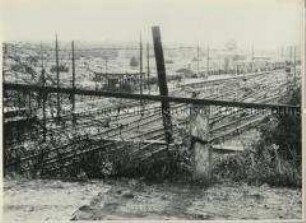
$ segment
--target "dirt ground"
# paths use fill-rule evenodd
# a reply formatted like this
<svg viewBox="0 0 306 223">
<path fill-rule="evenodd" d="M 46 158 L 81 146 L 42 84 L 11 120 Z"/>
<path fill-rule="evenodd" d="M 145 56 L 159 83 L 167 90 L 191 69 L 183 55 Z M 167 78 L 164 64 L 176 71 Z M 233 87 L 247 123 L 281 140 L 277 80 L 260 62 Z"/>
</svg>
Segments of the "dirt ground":
<svg viewBox="0 0 306 223">
<path fill-rule="evenodd" d="M 266 185 L 259 187 L 230 183 L 208 187 L 191 186 L 186 184 L 179 184 L 163 183 L 155 184 L 134 180 L 121 179 L 116 181 L 68 182 L 45 180 L 4 180 L 4 218 L 2 222 L 66 222 L 72 220 L 109 220 L 132 219 L 175 220 L 182 219 L 186 220 L 245 219 L 301 219 L 301 189 L 273 188 Z"/>
</svg>

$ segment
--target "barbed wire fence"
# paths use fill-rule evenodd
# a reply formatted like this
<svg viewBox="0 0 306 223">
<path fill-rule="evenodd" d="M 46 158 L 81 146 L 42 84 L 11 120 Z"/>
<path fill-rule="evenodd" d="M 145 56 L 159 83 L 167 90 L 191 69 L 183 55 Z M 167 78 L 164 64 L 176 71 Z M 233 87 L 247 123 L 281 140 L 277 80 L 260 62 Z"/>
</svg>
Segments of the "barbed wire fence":
<svg viewBox="0 0 306 223">
<path fill-rule="evenodd" d="M 15 110 L 21 115 L 26 115 L 27 120 L 36 119 L 40 120 L 28 125 L 26 130 L 27 134 L 21 134 L 17 128 L 13 132 L 13 137 L 7 137 L 7 145 L 19 154 L 10 153 L 10 156 L 21 157 L 47 157 L 46 163 L 55 158 L 66 160 L 70 157 L 72 150 L 76 157 L 87 151 L 82 147 L 75 151 L 71 148 L 66 151 L 63 149 L 70 146 L 69 141 L 81 142 L 85 139 L 99 138 L 104 140 L 119 137 L 122 141 L 142 139 L 138 144 L 138 152 L 142 149 L 144 140 L 164 140 L 164 135 L 160 112 L 161 108 L 158 102 L 154 103 L 147 103 L 148 99 L 107 98 L 107 97 L 82 94 L 63 94 L 58 92 L 46 93 L 42 91 L 22 91 L 18 90 L 4 91 L 7 95 L 5 103 L 5 109 L 11 109 L 14 114 Z M 5 82 L 38 86 L 45 88 L 49 87 L 77 89 L 91 89 L 97 91 L 111 91 L 119 93 L 157 94 L 158 88 L 154 61 L 152 57 L 153 47 L 149 47 L 147 73 L 141 78 L 139 47 L 99 47 L 87 49 L 77 44 L 72 54 L 71 44 L 59 44 L 57 57 L 54 47 L 41 46 L 33 47 L 7 47 L 5 57 Z M 177 82 L 169 87 L 173 92 L 181 90 L 185 83 L 180 82 L 182 74 L 176 75 L 175 65 L 179 63 L 183 65 L 184 76 L 192 78 L 204 78 L 208 75 L 222 75 L 222 70 L 210 71 L 209 67 L 201 73 L 198 64 L 197 53 L 205 57 L 205 50 L 194 47 L 178 48 L 165 48 L 166 62 L 170 75 L 168 80 L 173 80 Z M 260 84 L 267 82 L 268 77 L 261 76 L 252 79 L 253 83 L 243 80 L 232 89 L 226 89 L 226 84 L 217 89 L 204 86 L 195 87 L 191 85 L 192 91 L 183 92 L 184 97 L 198 89 L 200 98 L 223 99 L 242 101 L 251 100 L 258 102 L 278 102 L 279 96 L 274 100 L 273 96 L 279 92 L 281 84 L 266 90 L 264 96 L 258 92 L 247 92 L 245 89 L 247 85 L 254 86 L 254 81 Z M 241 117 L 247 112 L 245 122 L 264 120 L 256 107 L 248 113 L 246 109 L 238 109 L 234 106 L 226 105 L 214 106 L 210 104 L 214 116 L 211 120 L 212 136 L 213 141 L 223 140 L 230 135 L 235 135 L 239 127 L 244 128 Z M 188 129 L 188 113 L 181 112 L 181 114 L 174 118 L 174 129 L 185 135 L 184 130 Z M 170 58 L 180 53 L 182 49 L 185 55 L 194 55 L 191 61 L 176 62 Z M 172 111 L 185 111 L 192 103 L 171 103 Z M 55 122 L 58 118 L 58 93 L 60 97 L 60 120 Z M 233 69 L 229 73 L 240 75 L 244 73 Z M 271 70 L 278 67 L 283 64 L 274 64 Z M 56 76 L 59 72 L 60 80 L 58 86 Z M 280 78 L 279 82 L 286 85 L 285 79 Z M 72 116 L 77 117 L 75 125 Z M 226 134 L 221 133 L 228 127 Z M 73 69 L 76 73 L 73 81 Z M 75 97 L 74 106 L 71 97 Z M 227 124 L 220 125 L 220 120 Z M 21 140 L 20 135 L 26 136 Z M 37 151 L 38 146 L 43 149 Z M 269 108 L 266 113 L 271 113 Z M 245 69 L 245 73 L 251 70 Z M 30 125 L 36 125 L 33 129 Z M 51 147 L 47 143 L 53 143 Z M 43 163 L 40 159 L 37 163 Z M 285 111 L 281 109 L 277 112 Z M 26 140 L 27 136 L 31 140 Z M 9 140 L 13 138 L 13 143 Z"/>
</svg>

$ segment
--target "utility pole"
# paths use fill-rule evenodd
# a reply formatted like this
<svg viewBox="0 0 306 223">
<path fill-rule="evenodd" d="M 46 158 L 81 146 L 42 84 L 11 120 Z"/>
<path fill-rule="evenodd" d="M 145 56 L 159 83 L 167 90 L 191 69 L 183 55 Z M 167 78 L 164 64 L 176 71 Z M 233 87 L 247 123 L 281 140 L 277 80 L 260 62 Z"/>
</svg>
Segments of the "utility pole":
<svg viewBox="0 0 306 223">
<path fill-rule="evenodd" d="M 149 43 L 147 43 L 147 83 L 149 92 L 150 94 L 150 56 L 149 47 Z"/>
<path fill-rule="evenodd" d="M 253 72 L 254 66 L 254 46 L 252 43 L 251 54 L 251 72 Z"/>
<path fill-rule="evenodd" d="M 142 75 L 143 71 L 143 53 L 142 38 L 141 33 L 140 36 L 140 40 L 139 45 L 140 43 L 139 47 L 140 46 L 139 56 L 140 60 L 139 65 L 139 81 L 140 83 L 139 82 L 140 88 L 140 94 L 143 94 L 143 85 L 142 81 L 143 81 Z"/>
<path fill-rule="evenodd" d="M 46 127 L 46 104 L 47 94 L 43 93 L 42 96 L 42 105 L 43 121 L 43 141 L 46 141 L 46 132 L 47 134 Z M 46 85 L 45 71 L 44 66 L 44 56 L 42 46 L 41 47 L 41 61 L 42 59 L 41 68 L 41 73 L 42 87 L 45 87 Z"/>
<path fill-rule="evenodd" d="M 210 67 L 209 69 L 210 65 L 210 49 L 208 44 L 207 47 L 207 78 L 209 75 Z"/>
<path fill-rule="evenodd" d="M 109 73 L 108 72 L 108 57 L 105 57 L 105 74 Z"/>
<path fill-rule="evenodd" d="M 21 101 L 21 94 L 18 90 L 17 93 L 17 107 L 14 102 L 14 106 L 16 106 L 20 111 L 21 106 L 22 108 Z M 19 82 L 19 76 L 18 72 L 15 72 L 15 80 L 18 85 Z M 16 46 L 14 42 L 13 47 L 13 57 L 16 57 Z"/>
<path fill-rule="evenodd" d="M 168 97 L 168 90 L 164 60 L 163 50 L 162 46 L 160 30 L 159 26 L 153 26 L 152 29 L 154 48 L 155 57 L 157 70 L 160 95 L 163 96 L 162 101 L 161 99 L 162 108 L 163 126 L 164 124 L 165 136 L 166 141 L 169 145 L 173 140 L 172 135 L 172 123 L 170 111 L 170 105 L 169 101 L 164 97 Z"/>
<path fill-rule="evenodd" d="M 293 69 L 294 67 L 293 80 L 293 88 L 296 88 L 297 86 L 297 62 L 296 58 L 297 60 L 296 55 L 297 51 L 297 47 L 295 44 L 293 47 L 294 50 L 293 55 L 294 66 Z"/>
<path fill-rule="evenodd" d="M 293 47 L 293 58 L 294 66 L 296 69 L 296 54 L 297 48 L 295 44 Z"/>
<path fill-rule="evenodd" d="M 74 128 L 76 123 L 75 108 L 75 91 L 74 93 L 75 89 L 75 54 L 74 41 L 72 41 L 72 46 L 71 44 L 72 50 L 72 87 L 73 93 L 71 95 L 72 106 L 71 110 L 72 116 L 72 122 Z"/>
<path fill-rule="evenodd" d="M 1 63 L 3 63 L 2 74 L 2 80 L 4 84 L 5 80 L 5 76 L 6 62 L 8 50 L 7 48 L 7 44 L 5 43 L 2 44 L 3 49 L 2 53 L 3 52 L 2 58 L 3 62 Z"/>
<path fill-rule="evenodd" d="M 57 88 L 58 90 L 60 86 L 59 85 L 60 80 L 59 79 L 60 70 L 59 68 L 59 64 L 58 47 L 58 39 L 56 34 L 56 80 Z M 56 103 L 57 107 L 57 116 L 56 116 L 58 121 L 59 121 L 61 109 L 60 106 L 60 95 L 57 91 L 57 99 Z"/>
<path fill-rule="evenodd" d="M 200 74 L 200 46 L 198 41 L 197 50 L 197 73 L 199 77 Z"/>
<path fill-rule="evenodd" d="M 139 80 L 140 92 L 141 96 L 143 93 L 143 52 L 142 37 L 140 32 L 140 40 L 139 44 L 140 48 L 139 55 L 140 60 L 139 63 Z M 141 113 L 143 116 L 144 107 L 144 103 L 143 99 L 140 99 L 140 104 L 142 113 Z"/>
</svg>

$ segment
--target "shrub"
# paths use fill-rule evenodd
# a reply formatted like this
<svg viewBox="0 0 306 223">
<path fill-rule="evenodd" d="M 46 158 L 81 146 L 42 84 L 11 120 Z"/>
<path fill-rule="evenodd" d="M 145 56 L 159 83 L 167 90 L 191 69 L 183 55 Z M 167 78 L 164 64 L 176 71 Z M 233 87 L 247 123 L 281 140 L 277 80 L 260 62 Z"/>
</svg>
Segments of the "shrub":
<svg viewBox="0 0 306 223">
<path fill-rule="evenodd" d="M 226 178 L 235 181 L 242 181 L 255 184 L 261 184 L 266 183 L 275 186 L 286 186 L 301 187 L 301 118 L 299 115 L 286 112 L 282 113 L 278 113 L 268 117 L 258 129 L 260 133 L 260 140 L 253 144 L 246 150 L 240 153 L 221 158 L 214 164 L 212 176 L 215 181 Z M 300 104 L 300 89 L 296 89 L 290 92 L 288 103 L 296 105 Z"/>
</svg>

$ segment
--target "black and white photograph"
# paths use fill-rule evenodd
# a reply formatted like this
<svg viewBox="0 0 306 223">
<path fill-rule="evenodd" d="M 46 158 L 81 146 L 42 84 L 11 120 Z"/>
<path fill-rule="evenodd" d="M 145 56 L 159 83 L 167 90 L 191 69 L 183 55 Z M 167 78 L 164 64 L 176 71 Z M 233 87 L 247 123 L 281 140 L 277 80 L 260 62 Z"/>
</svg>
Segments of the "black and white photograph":
<svg viewBox="0 0 306 223">
<path fill-rule="evenodd" d="M 187 221 L 194 220 L 208 222 L 302 222 L 302 166 L 302 97 L 303 81 L 305 77 L 305 6 L 303 0 L 2 0 L 0 4 L 0 21 L 2 84 L 1 197 L 2 223 L 29 222 L 95 222 L 112 220 L 123 221 Z"/>
</svg>

